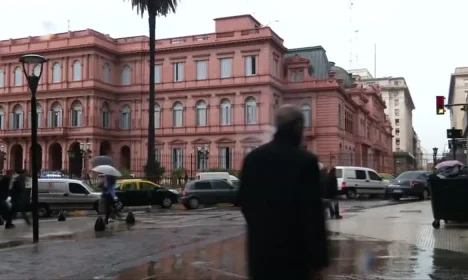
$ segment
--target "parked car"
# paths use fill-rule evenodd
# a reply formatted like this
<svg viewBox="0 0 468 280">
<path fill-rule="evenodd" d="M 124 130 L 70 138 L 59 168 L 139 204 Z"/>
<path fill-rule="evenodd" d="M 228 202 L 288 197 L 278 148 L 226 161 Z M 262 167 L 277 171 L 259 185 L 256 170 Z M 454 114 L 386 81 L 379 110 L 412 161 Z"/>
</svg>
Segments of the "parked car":
<svg viewBox="0 0 468 280">
<path fill-rule="evenodd" d="M 392 197 L 393 199 L 398 200 L 403 197 L 409 197 L 413 196 L 418 197 L 422 200 L 428 199 L 430 195 L 430 191 L 428 185 L 428 177 L 431 173 L 427 171 L 408 171 L 401 174 L 393 180 L 391 180 L 388 189 L 388 195 Z"/>
<path fill-rule="evenodd" d="M 138 179 L 126 179 L 122 180 L 118 180 L 116 184 L 116 195 L 118 198 L 117 207 L 119 211 L 126 206 L 136 206 L 155 205 L 159 205 L 164 208 L 171 208 L 173 203 L 178 203 L 179 199 L 179 195 L 177 191 L 164 188 L 150 181 Z"/>
<path fill-rule="evenodd" d="M 39 204 L 38 211 L 40 217 L 45 217 L 50 215 L 53 211 L 70 210 L 93 210 L 98 211 L 98 202 L 100 198 L 100 193 L 95 191 L 86 183 L 80 180 L 64 178 L 40 178 L 38 181 L 38 200 Z M 32 197 L 29 193 L 29 199 Z M 29 189 L 31 187 L 25 186 Z"/>
<path fill-rule="evenodd" d="M 231 175 L 227 172 L 201 172 L 196 174 L 196 179 L 199 180 L 210 180 L 219 179 L 227 181 L 230 184 L 234 186 L 239 186 L 239 180 L 236 176 Z"/>
<path fill-rule="evenodd" d="M 212 180 L 196 180 L 188 182 L 185 186 L 185 190 L 182 195 L 181 201 L 185 208 L 190 209 L 196 209 L 202 204 L 210 205 L 220 203 L 231 203 L 237 206 L 238 192 L 238 188 L 221 179 L 216 179 Z"/>
<path fill-rule="evenodd" d="M 354 199 L 359 194 L 374 196 L 380 195 L 384 195 L 388 185 L 377 173 L 375 170 L 368 168 L 364 167 L 346 166 L 336 166 L 336 175 L 338 182 L 339 193 L 344 194 L 349 199 Z"/>
</svg>

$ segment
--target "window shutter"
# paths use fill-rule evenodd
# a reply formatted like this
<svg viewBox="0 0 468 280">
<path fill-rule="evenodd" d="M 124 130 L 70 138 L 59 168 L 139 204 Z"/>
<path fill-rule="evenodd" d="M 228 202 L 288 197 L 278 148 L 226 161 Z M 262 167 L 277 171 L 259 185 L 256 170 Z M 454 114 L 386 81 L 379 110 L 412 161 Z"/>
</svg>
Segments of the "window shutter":
<svg viewBox="0 0 468 280">
<path fill-rule="evenodd" d="M 82 126 L 83 118 L 82 111 L 78 111 L 78 126 L 80 127 Z"/>
<path fill-rule="evenodd" d="M 41 128 L 42 118 L 41 120 L 42 114 L 43 113 L 39 112 L 37 114 L 37 128 Z"/>
<path fill-rule="evenodd" d="M 244 60 L 245 66 L 245 74 L 247 75 L 251 75 L 252 73 L 251 65 L 252 63 L 252 57 L 250 56 L 246 56 Z"/>
<path fill-rule="evenodd" d="M 9 118 L 9 129 L 13 129 L 14 127 L 13 128 L 14 122 L 14 113 L 10 113 Z"/>
<path fill-rule="evenodd" d="M 70 126 L 74 126 L 74 118 L 73 120 L 74 114 L 73 115 L 74 110 L 73 110 L 69 112 L 69 124 Z"/>
<path fill-rule="evenodd" d="M 184 63 L 179 63 L 178 66 L 179 81 L 184 81 Z"/>
<path fill-rule="evenodd" d="M 32 128 L 32 118 L 31 120 L 32 115 L 31 112 L 28 112 L 28 128 Z"/>
<path fill-rule="evenodd" d="M 19 123 L 18 127 L 19 129 L 23 129 L 24 119 L 24 114 L 22 111 L 19 115 Z"/>
<path fill-rule="evenodd" d="M 62 127 L 62 118 L 63 114 L 62 116 L 63 112 L 62 111 L 58 111 L 58 116 L 57 127 Z"/>
<path fill-rule="evenodd" d="M 161 83 L 161 65 L 156 65 L 155 68 L 155 83 Z"/>
<path fill-rule="evenodd" d="M 53 113 L 52 111 L 48 111 L 47 120 L 47 127 L 50 128 L 52 127 L 52 119 Z"/>
</svg>

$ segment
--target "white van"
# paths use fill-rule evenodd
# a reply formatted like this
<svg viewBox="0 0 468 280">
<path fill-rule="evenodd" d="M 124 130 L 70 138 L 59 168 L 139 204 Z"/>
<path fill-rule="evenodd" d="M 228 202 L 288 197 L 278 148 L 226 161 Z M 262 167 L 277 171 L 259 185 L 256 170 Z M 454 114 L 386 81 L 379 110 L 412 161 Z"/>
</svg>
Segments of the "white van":
<svg viewBox="0 0 468 280">
<path fill-rule="evenodd" d="M 39 216 L 44 217 L 50 215 L 52 211 L 71 210 L 94 210 L 98 211 L 98 205 L 101 193 L 94 191 L 91 187 L 81 180 L 62 178 L 43 178 L 38 179 L 39 203 Z"/>
<path fill-rule="evenodd" d="M 389 184 L 383 180 L 378 174 L 375 170 L 368 168 L 364 167 L 348 166 L 336 166 L 336 175 L 338 183 L 338 188 L 340 193 L 346 195 L 348 199 L 354 199 L 358 194 L 371 195 L 371 196 L 384 195 Z"/>
<path fill-rule="evenodd" d="M 204 180 L 219 179 L 227 181 L 230 184 L 237 187 L 239 186 L 239 180 L 236 176 L 231 175 L 227 172 L 202 172 L 196 174 L 196 179 L 199 180 Z"/>
</svg>

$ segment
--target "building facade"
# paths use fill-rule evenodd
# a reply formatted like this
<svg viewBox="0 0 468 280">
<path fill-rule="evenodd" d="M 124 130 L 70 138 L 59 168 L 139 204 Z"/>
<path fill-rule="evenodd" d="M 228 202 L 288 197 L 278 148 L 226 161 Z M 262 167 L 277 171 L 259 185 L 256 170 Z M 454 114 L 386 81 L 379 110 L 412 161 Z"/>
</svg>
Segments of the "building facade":
<svg viewBox="0 0 468 280">
<path fill-rule="evenodd" d="M 411 170 L 415 169 L 417 165 L 416 152 L 414 142 L 414 134 L 412 117 L 412 113 L 415 108 L 408 85 L 403 77 L 393 77 L 373 78 L 366 69 L 349 70 L 354 74 L 356 78 L 365 84 L 379 84 L 382 96 L 387 106 L 384 113 L 388 116 L 394 130 L 393 148 L 395 171 L 400 173 L 406 170 Z M 361 74 L 365 76 L 362 77 L 358 76 Z"/>
<path fill-rule="evenodd" d="M 288 50 L 283 46 L 283 40 L 268 27 L 264 27 L 250 15 L 215 19 L 216 33 L 158 40 L 156 44 L 157 52 L 155 70 L 156 92 L 155 122 L 156 136 L 156 158 L 168 172 L 184 169 L 190 173 L 210 168 L 239 169 L 244 155 L 272 137 L 274 112 L 282 104 L 295 104 L 301 107 L 305 120 L 304 147 L 317 153 L 322 161 L 328 165 L 345 164 L 368 165 L 380 171 L 390 172 L 392 167 L 388 160 L 391 155 L 392 127 L 383 112 L 385 107 L 379 88 L 356 83 L 347 72 L 329 63 L 323 47 Z M 89 29 L 43 37 L 32 37 L 0 41 L 0 136 L 5 159 L 3 168 L 28 168 L 30 163 L 30 97 L 18 58 L 24 53 L 39 53 L 47 58 L 38 90 L 39 164 L 42 170 L 67 170 L 77 175 L 89 166 L 88 156 L 109 155 L 115 159 L 120 168 L 142 173 L 146 160 L 148 115 L 148 38 L 144 36 L 116 39 Z M 29 71 L 38 72 L 38 65 L 31 65 Z"/>
<path fill-rule="evenodd" d="M 468 120 L 467 107 L 462 106 L 447 107 L 450 111 L 450 128 L 461 129 L 463 132 L 465 139 L 459 139 L 457 142 L 456 159 L 466 163 L 468 162 L 467 153 L 468 129 Z M 468 104 L 468 67 L 457 67 L 451 77 L 450 81 L 448 98 L 446 100 L 446 104 Z M 453 158 L 452 143 L 449 143 L 450 154 L 446 158 Z"/>
</svg>

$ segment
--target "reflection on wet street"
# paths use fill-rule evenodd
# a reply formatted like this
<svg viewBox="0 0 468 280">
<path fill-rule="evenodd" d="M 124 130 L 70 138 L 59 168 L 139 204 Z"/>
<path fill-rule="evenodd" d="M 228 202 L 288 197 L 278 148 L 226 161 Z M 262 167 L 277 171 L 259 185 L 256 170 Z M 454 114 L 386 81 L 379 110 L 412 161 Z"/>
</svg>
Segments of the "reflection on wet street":
<svg viewBox="0 0 468 280">
<path fill-rule="evenodd" d="M 409 280 L 432 279 L 455 279 L 459 280 L 468 279 L 468 255 L 460 253 L 436 249 L 422 249 L 406 244 L 344 238 L 331 241 L 331 250 L 332 264 L 329 270 L 331 279 L 363 280 L 368 279 L 405 279 Z M 123 270 L 118 275 L 114 275 L 114 280 L 156 279 L 161 280 L 168 279 L 247 279 L 245 275 L 246 267 L 243 236 L 210 245 L 204 248 L 189 251 L 140 266 Z"/>
</svg>

